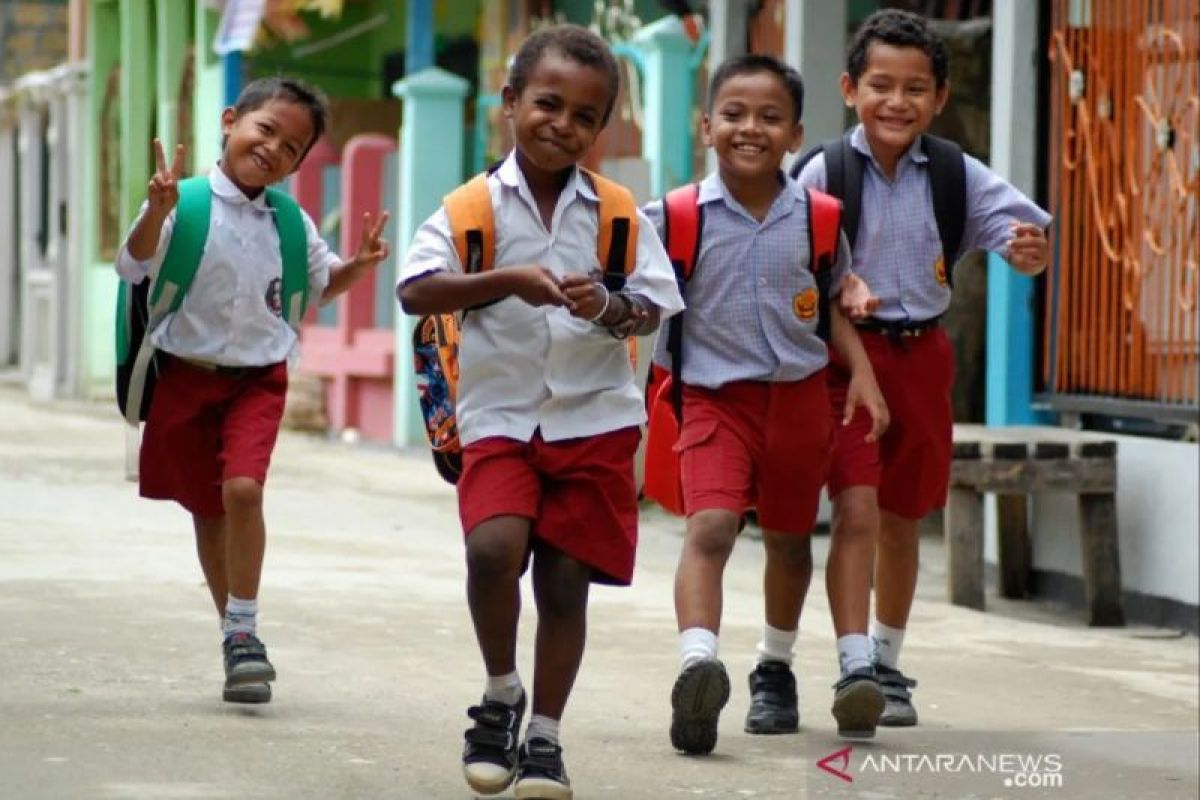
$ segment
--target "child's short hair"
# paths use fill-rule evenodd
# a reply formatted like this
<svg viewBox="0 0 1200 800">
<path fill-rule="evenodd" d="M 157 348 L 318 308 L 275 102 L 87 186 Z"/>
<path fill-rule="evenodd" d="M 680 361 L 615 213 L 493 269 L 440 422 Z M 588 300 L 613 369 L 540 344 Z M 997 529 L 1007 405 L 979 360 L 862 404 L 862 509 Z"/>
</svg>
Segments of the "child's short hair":
<svg viewBox="0 0 1200 800">
<path fill-rule="evenodd" d="M 529 78 L 547 50 L 553 49 L 563 56 L 581 65 L 598 69 L 607 76 L 609 91 L 609 100 L 602 122 L 606 124 L 619 92 L 620 75 L 615 57 L 606 41 L 588 29 L 574 24 L 561 24 L 546 28 L 531 35 L 522 44 L 513 59 L 506 82 L 517 95 L 521 94 L 527 85 Z"/>
<path fill-rule="evenodd" d="M 923 51 L 930 59 L 936 85 L 939 89 L 945 85 L 948 74 L 948 57 L 944 41 L 930 26 L 925 18 L 913 12 L 890 8 L 880 10 L 869 16 L 858 29 L 850 46 L 847 58 L 847 72 L 855 84 L 866 70 L 869 46 L 875 41 L 898 47 L 914 47 Z"/>
<path fill-rule="evenodd" d="M 765 72 L 773 73 L 782 81 L 791 97 L 793 108 L 793 122 L 798 123 L 802 117 L 804 94 L 803 81 L 798 71 L 772 55 L 758 54 L 745 54 L 727 59 L 721 64 L 711 77 L 708 96 L 707 109 L 710 113 L 716 97 L 723 84 L 735 76 Z"/>
<path fill-rule="evenodd" d="M 313 128 L 313 135 L 298 159 L 297 163 L 301 163 L 313 145 L 325 132 L 329 113 L 326 99 L 320 91 L 296 79 L 279 76 L 272 76 L 257 79 L 246 85 L 239 94 L 234 106 L 235 113 L 238 117 L 262 107 L 270 101 L 278 99 L 304 106 L 309 113 Z"/>
</svg>

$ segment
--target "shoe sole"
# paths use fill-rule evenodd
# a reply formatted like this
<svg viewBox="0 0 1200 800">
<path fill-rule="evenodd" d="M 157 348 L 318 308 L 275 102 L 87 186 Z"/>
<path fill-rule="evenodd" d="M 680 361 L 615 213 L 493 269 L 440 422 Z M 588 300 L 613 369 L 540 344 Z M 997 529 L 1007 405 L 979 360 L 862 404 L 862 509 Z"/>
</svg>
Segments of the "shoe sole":
<svg viewBox="0 0 1200 800">
<path fill-rule="evenodd" d="M 272 665 L 266 662 L 246 662 L 235 667 L 226 673 L 226 686 L 229 687 L 270 682 L 276 680 L 276 673 Z"/>
<path fill-rule="evenodd" d="M 271 687 L 267 682 L 257 684 L 226 685 L 223 690 L 223 702 L 247 704 L 260 704 L 270 702 L 272 695 Z"/>
<path fill-rule="evenodd" d="M 515 768 L 509 773 L 505 779 L 490 782 L 471 775 L 468 771 L 468 766 L 464 764 L 463 769 L 464 777 L 467 783 L 474 792 L 483 795 L 496 795 L 506 790 L 512 783 L 516 775 L 516 770 Z"/>
<path fill-rule="evenodd" d="M 573 791 L 571 787 L 554 781 L 542 778 L 533 778 L 518 781 L 514 790 L 514 800 L 573 800 Z"/>
<path fill-rule="evenodd" d="M 838 735 L 847 739 L 873 739 L 886 702 L 881 689 L 875 684 L 864 679 L 847 687 L 837 694 L 831 711 L 838 725 Z"/>
<path fill-rule="evenodd" d="M 730 684 L 727 672 L 720 663 L 714 660 L 701 662 L 686 669 L 676 681 L 672 691 L 671 700 L 673 712 L 670 734 L 672 744 L 677 750 L 696 755 L 710 753 L 716 746 L 719 715 L 730 697 Z"/>
</svg>

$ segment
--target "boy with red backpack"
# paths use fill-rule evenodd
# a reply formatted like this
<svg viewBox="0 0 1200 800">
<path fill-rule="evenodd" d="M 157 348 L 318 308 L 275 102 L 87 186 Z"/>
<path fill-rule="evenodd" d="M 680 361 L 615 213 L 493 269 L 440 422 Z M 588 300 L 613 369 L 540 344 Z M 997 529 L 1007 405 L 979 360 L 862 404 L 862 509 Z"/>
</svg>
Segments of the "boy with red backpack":
<svg viewBox="0 0 1200 800">
<path fill-rule="evenodd" d="M 849 250 L 835 220 L 817 226 L 818 205 L 834 201 L 806 193 L 780 170 L 783 157 L 801 146 L 803 85 L 797 71 L 766 55 L 747 55 L 724 62 L 712 76 L 703 128 L 704 141 L 716 151 L 719 169 L 691 189 L 692 214 L 702 218 L 690 275 L 683 275 L 688 309 L 659 340 L 654 362 L 661 371 L 673 370 L 672 387 L 681 390 L 677 453 L 687 531 L 675 582 L 675 606 L 680 637 L 681 671 L 673 687 L 670 738 L 676 750 L 703 755 L 715 748 L 719 714 L 729 697 L 729 678 L 718 654 L 723 572 L 748 507 L 757 508 L 767 555 L 764 583 L 766 621 L 757 664 L 749 678 L 752 701 L 745 728 L 750 733 L 784 733 L 798 729 L 798 704 L 791 660 L 801 609 L 812 573 L 811 535 L 832 442 L 825 378 L 828 349 L 819 330 L 855 369 L 845 406 L 847 419 L 855 407 L 865 407 L 873 422 L 868 436 L 878 437 L 887 426 L 887 413 L 856 332 L 842 308 L 862 316 L 872 303 L 862 282 L 848 283 Z M 679 234 L 695 225 L 684 213 L 674 214 L 679 194 L 646 208 L 675 255 Z M 830 240 L 829 252 L 818 258 L 820 237 Z M 661 384 L 654 396 L 660 404 L 668 390 Z"/>
</svg>

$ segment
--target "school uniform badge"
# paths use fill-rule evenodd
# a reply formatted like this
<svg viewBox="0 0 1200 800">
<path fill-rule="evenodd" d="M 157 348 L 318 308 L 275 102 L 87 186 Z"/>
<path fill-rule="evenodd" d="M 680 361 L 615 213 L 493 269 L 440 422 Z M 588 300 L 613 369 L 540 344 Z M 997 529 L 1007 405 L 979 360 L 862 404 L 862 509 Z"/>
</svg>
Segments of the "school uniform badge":
<svg viewBox="0 0 1200 800">
<path fill-rule="evenodd" d="M 934 274 L 938 284 L 944 287 L 949 285 L 944 255 L 939 255 L 934 265 Z"/>
<path fill-rule="evenodd" d="M 809 287 L 796 294 L 793 300 L 793 309 L 794 313 L 798 319 L 804 322 L 812 321 L 817 316 L 818 308 L 818 293 L 815 288 Z"/>
</svg>

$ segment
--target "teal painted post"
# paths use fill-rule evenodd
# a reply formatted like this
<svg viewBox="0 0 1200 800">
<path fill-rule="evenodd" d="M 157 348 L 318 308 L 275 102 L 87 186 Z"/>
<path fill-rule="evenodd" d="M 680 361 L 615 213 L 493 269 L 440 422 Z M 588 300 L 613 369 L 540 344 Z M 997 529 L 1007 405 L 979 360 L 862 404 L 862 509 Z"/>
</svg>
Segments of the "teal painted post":
<svg viewBox="0 0 1200 800">
<path fill-rule="evenodd" d="M 1044 424 L 1052 422 L 1052 416 L 1033 410 L 1035 348 L 1034 279 L 1018 273 L 997 253 L 988 253 L 988 272 L 986 370 L 986 424 L 995 426 L 1009 425 Z"/>
<path fill-rule="evenodd" d="M 404 101 L 403 120 L 400 133 L 398 242 L 396 264 L 402 264 L 417 228 L 441 205 L 442 197 L 463 181 L 464 103 L 469 88 L 466 80 L 435 67 L 424 70 L 396 83 L 393 92 Z M 394 444 L 401 446 L 423 443 L 425 436 L 417 402 L 412 363 L 412 342 L 413 317 L 398 313 L 395 328 L 396 336 L 394 382 Z"/>
<path fill-rule="evenodd" d="M 405 76 L 414 75 L 423 70 L 434 66 L 434 29 L 432 0 L 409 0 L 407 6 L 408 17 L 406 35 Z"/>
<path fill-rule="evenodd" d="M 650 189 L 653 196 L 661 196 L 671 189 L 691 180 L 693 127 L 692 116 L 694 72 L 691 68 L 692 45 L 677 17 L 670 15 L 642 28 L 630 42 L 643 54 L 644 104 L 643 157 L 650 162 Z"/>
</svg>

